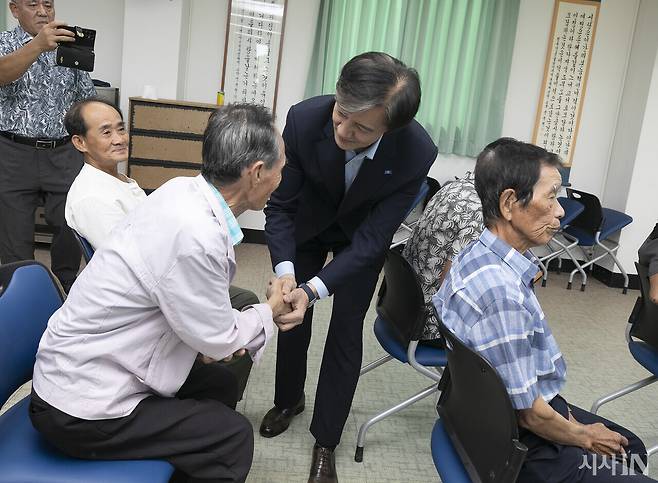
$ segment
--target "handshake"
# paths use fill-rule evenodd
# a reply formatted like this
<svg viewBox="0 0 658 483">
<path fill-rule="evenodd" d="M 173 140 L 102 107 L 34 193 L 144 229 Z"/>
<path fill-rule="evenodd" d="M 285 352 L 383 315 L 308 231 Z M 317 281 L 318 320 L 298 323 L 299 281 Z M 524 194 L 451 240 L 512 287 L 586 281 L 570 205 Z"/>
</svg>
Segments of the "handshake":
<svg viewBox="0 0 658 483">
<path fill-rule="evenodd" d="M 287 331 L 302 323 L 309 301 L 308 295 L 301 288 L 297 288 L 296 279 L 291 275 L 287 275 L 280 277 L 271 279 L 266 292 L 267 302 L 272 309 L 273 317 L 275 323 L 281 331 Z"/>
</svg>

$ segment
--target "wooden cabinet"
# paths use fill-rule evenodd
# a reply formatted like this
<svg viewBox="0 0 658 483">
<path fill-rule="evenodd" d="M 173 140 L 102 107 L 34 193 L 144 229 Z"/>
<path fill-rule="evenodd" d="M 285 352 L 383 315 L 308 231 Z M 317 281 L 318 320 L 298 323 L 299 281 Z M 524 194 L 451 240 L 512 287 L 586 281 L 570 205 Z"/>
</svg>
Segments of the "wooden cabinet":
<svg viewBox="0 0 658 483">
<path fill-rule="evenodd" d="M 211 104 L 196 103 L 170 100 L 153 100 L 136 97 L 130 98 L 129 117 L 130 151 L 128 165 L 128 176 L 134 179 L 148 194 L 170 179 L 179 176 L 195 176 L 199 174 L 202 161 L 202 138 L 209 116 L 218 106 Z"/>
</svg>

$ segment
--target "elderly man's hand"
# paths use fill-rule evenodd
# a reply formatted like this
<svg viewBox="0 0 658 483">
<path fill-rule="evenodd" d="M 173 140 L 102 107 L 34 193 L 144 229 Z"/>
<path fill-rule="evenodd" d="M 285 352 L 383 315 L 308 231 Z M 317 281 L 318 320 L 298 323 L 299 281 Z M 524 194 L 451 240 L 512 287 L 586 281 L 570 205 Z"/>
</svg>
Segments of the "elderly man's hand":
<svg viewBox="0 0 658 483">
<path fill-rule="evenodd" d="M 267 302 L 270 306 L 272 310 L 273 317 L 276 321 L 276 318 L 291 311 L 292 309 L 289 303 L 284 302 L 285 295 L 284 291 L 289 283 L 289 282 L 281 278 L 274 278 L 270 280 L 266 294 Z"/>
<path fill-rule="evenodd" d="M 71 42 L 75 41 L 75 35 L 68 30 L 60 28 L 67 25 L 66 22 L 58 21 L 53 21 L 43 26 L 33 41 L 38 49 L 42 52 L 51 51 L 57 48 L 60 42 Z"/>
<path fill-rule="evenodd" d="M 306 311 L 309 303 L 309 299 L 305 291 L 300 288 L 296 288 L 288 294 L 284 296 L 283 300 L 291 305 L 292 311 L 282 315 L 275 319 L 275 322 L 281 331 L 287 331 L 302 323 Z"/>
<path fill-rule="evenodd" d="M 270 280 L 268 286 L 266 293 L 266 297 L 269 299 L 273 284 L 275 280 L 278 280 L 281 284 L 282 291 L 283 295 L 286 295 L 296 288 L 297 285 L 295 277 L 291 274 L 287 274 L 277 278 L 275 277 Z"/>
<path fill-rule="evenodd" d="M 649 297 L 654 304 L 658 304 L 658 273 L 649 277 L 650 284 Z"/>
<path fill-rule="evenodd" d="M 595 423 L 593 424 L 585 425 L 585 430 L 587 435 L 588 441 L 584 449 L 588 450 L 594 453 L 605 456 L 625 455 L 624 447 L 628 445 L 628 440 L 621 434 L 611 430 L 601 423 Z"/>
</svg>

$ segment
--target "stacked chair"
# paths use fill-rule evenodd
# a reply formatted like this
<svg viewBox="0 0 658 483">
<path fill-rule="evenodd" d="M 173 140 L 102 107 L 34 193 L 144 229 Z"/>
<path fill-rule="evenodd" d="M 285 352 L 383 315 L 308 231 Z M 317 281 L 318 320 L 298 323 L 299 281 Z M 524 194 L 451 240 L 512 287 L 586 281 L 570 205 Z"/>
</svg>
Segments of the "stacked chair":
<svg viewBox="0 0 658 483">
<path fill-rule="evenodd" d="M 637 300 L 626 327 L 626 340 L 631 354 L 636 361 L 652 374 L 648 377 L 602 397 L 595 401 L 591 408 L 591 412 L 596 414 L 602 405 L 654 383 L 658 380 L 658 306 L 649 299 L 649 279 L 646 267 L 636 263 L 637 272 L 640 280 L 641 296 Z M 658 451 L 658 445 L 646 449 L 650 455 Z"/>
<path fill-rule="evenodd" d="M 29 396 L 21 400 L 0 416 L 0 483 L 83 483 L 94 482 L 99 483 L 168 482 L 173 472 L 173 467 L 165 461 L 98 461 L 84 460 L 67 457 L 45 441 L 33 427 L 29 418 Z M 62 304 L 63 297 L 53 276 L 45 266 L 33 261 L 26 261 L 0 265 L 0 380 L 0 404 L 6 401 L 18 388 L 31 379 L 38 345 L 50 317 Z"/>
<path fill-rule="evenodd" d="M 448 364 L 440 384 L 441 394 L 438 407 L 439 417 L 432 432 L 431 445 L 433 460 L 442 481 L 452 483 L 488 482 L 493 483 L 511 483 L 516 481 L 527 452 L 527 447 L 519 441 L 516 413 L 512 405 L 505 386 L 495 369 L 481 356 L 466 346 L 443 325 L 439 323 L 440 332 L 446 343 Z"/>
<path fill-rule="evenodd" d="M 428 377 L 431 384 L 419 392 L 396 405 L 376 415 L 361 425 L 358 435 L 355 456 L 355 461 L 362 462 L 366 435 L 369 428 L 376 423 L 437 392 L 437 386 L 441 376 L 442 369 L 446 364 L 446 352 L 442 349 L 418 344 L 425 324 L 424 299 L 423 292 L 415 272 L 407 260 L 395 250 L 388 250 L 384 266 L 385 277 L 380 288 L 376 310 L 378 315 L 374 325 L 374 333 L 381 346 L 388 353 L 381 358 L 364 366 L 360 372 L 361 376 L 389 361 L 395 359 Z"/>
<path fill-rule="evenodd" d="M 567 289 L 571 289 L 573 280 L 576 272 L 580 272 L 582 277 L 581 291 L 585 290 L 587 279 L 584 269 L 589 267 L 591 271 L 595 262 L 610 256 L 621 272 L 624 278 L 623 294 L 627 293 L 629 279 L 626 272 L 616 256 L 616 252 L 619 247 L 618 243 L 609 238 L 618 232 L 633 221 L 632 217 L 622 212 L 607 208 L 603 208 L 598 198 L 594 195 L 583 191 L 567 188 L 567 194 L 569 199 L 579 202 L 584 206 L 583 212 L 574 219 L 565 229 L 565 233 L 577 240 L 587 260 L 583 265 L 572 255 L 572 259 L 576 267 L 570 274 Z M 594 248 L 602 250 L 600 255 L 594 256 Z"/>
</svg>

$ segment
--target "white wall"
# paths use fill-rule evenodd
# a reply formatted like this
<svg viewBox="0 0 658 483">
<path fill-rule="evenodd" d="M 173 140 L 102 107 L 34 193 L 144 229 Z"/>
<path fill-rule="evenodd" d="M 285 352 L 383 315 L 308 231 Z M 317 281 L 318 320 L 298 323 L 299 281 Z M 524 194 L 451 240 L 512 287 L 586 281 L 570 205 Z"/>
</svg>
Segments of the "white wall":
<svg viewBox="0 0 658 483">
<path fill-rule="evenodd" d="M 179 79 L 179 63 L 181 52 L 181 38 L 184 0 L 133 0 L 125 3 L 121 85 L 121 108 L 127 113 L 129 97 L 141 96 L 145 84 L 156 87 L 158 97 L 166 99 L 176 99 Z"/>
<path fill-rule="evenodd" d="M 658 177 L 658 144 L 655 137 L 658 132 L 658 57 L 654 56 L 651 81 L 646 103 L 639 140 L 633 165 L 634 166 L 625 211 L 633 216 L 634 221 L 621 232 L 619 258 L 623 266 L 631 273 L 636 273 L 633 264 L 637 259 L 637 251 L 639 247 L 651 231 L 658 219 L 658 192 L 656 188 Z"/>
<path fill-rule="evenodd" d="M 115 87 L 119 86 L 121 79 L 124 12 L 124 0 L 84 0 L 84 8 L 81 8 L 81 0 L 57 0 L 55 4 L 56 12 L 56 19 L 64 21 L 71 25 L 76 25 L 97 30 L 97 37 L 95 45 L 95 51 L 96 57 L 94 70 L 91 74 L 92 78 L 103 80 L 110 83 Z M 17 23 L 11 14 L 7 5 L 8 28 L 14 28 Z"/>
<path fill-rule="evenodd" d="M 653 68 L 653 62 L 658 46 L 658 30 L 654 27 L 658 17 L 658 3 L 654 0 L 641 0 L 638 11 L 636 25 L 622 98 L 610 159 L 609 167 L 602 202 L 605 206 L 624 211 L 634 168 L 634 163 L 642 125 Z"/>
<path fill-rule="evenodd" d="M 195 0 L 190 3 L 190 11 L 189 22 L 191 27 L 188 31 L 186 60 L 183 71 L 185 75 L 183 81 L 182 99 L 198 102 L 214 103 L 216 99 L 216 92 L 220 90 L 226 31 L 228 0 Z"/>
</svg>

